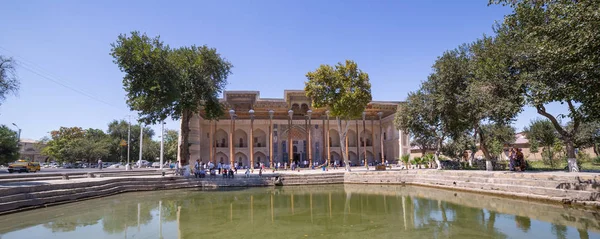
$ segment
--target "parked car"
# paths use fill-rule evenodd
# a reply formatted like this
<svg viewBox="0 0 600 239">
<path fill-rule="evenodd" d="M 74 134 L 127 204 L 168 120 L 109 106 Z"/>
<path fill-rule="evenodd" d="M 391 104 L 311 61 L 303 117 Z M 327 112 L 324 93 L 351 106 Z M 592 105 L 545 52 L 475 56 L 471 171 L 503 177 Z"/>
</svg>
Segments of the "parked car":
<svg viewBox="0 0 600 239">
<path fill-rule="evenodd" d="M 156 162 L 152 163 L 151 167 L 154 168 L 160 168 L 160 162 Z"/>
<path fill-rule="evenodd" d="M 107 167 L 108 168 L 118 168 L 122 165 L 118 164 L 113 164 Z"/>
<path fill-rule="evenodd" d="M 24 172 L 30 173 L 28 172 L 35 172 L 40 171 L 40 168 L 39 163 L 35 162 L 30 162 L 23 160 L 19 160 L 13 164 L 9 164 L 8 169 L 9 174 L 10 173 L 17 172 L 21 173 Z"/>
</svg>

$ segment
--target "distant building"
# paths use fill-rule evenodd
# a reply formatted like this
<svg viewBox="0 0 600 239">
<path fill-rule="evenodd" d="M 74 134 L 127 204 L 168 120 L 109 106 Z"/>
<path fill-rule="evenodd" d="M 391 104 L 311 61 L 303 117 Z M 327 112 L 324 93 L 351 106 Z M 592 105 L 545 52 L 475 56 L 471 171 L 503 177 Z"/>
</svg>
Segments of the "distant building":
<svg viewBox="0 0 600 239">
<path fill-rule="evenodd" d="M 30 139 L 20 139 L 19 146 L 20 159 L 30 160 L 40 162 L 45 162 L 48 157 L 46 156 L 41 155 L 41 151 L 45 144 L 39 144 L 38 146 L 38 141 Z"/>
<path fill-rule="evenodd" d="M 531 153 L 530 148 L 530 144 L 524 132 L 520 132 L 515 134 L 515 141 L 513 144 L 505 146 L 504 153 L 502 156 L 502 159 L 507 159 L 508 157 L 510 147 L 514 147 L 522 150 L 526 160 L 541 160 L 542 158 L 541 153 L 544 147 L 538 147 L 538 153 Z M 422 151 L 419 146 L 411 146 L 410 151 L 411 157 L 422 157 Z M 584 152 L 593 157 L 596 156 L 592 148 L 584 148 Z M 475 155 L 477 157 L 481 156 L 483 157 L 484 155 L 482 151 L 478 150 Z M 426 153 L 435 153 L 435 150 L 427 150 Z M 470 150 L 467 151 L 470 153 Z"/>
</svg>

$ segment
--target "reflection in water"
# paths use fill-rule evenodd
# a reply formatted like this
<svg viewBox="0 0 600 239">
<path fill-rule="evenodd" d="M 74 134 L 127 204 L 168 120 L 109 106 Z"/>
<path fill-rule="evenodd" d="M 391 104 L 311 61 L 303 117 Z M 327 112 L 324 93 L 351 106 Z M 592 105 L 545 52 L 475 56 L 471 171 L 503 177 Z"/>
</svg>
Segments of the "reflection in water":
<svg viewBox="0 0 600 239">
<path fill-rule="evenodd" d="M 459 193 L 429 188 L 363 185 L 268 188 L 255 188 L 224 191 L 205 191 L 181 190 L 154 192 L 132 193 L 8 215 L 0 217 L 0 239 L 15 238 L 186 238 L 213 237 L 226 238 L 238 237 L 251 238 L 311 237 L 326 238 L 559 238 L 600 238 L 597 213 L 563 208 L 558 206 L 466 193 Z"/>
</svg>

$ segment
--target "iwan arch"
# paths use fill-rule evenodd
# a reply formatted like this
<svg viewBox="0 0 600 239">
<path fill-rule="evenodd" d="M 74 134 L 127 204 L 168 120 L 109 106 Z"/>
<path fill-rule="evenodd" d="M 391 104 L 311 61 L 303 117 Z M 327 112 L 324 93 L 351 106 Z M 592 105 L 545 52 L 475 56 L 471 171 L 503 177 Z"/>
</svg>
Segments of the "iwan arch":
<svg viewBox="0 0 600 239">
<path fill-rule="evenodd" d="M 409 139 L 408 135 L 394 128 L 393 118 L 401 102 L 373 101 L 368 104 L 363 117 L 351 120 L 347 140 L 347 149 L 343 153 L 340 144 L 337 123 L 334 117 L 327 117 L 326 108 L 311 108 L 311 101 L 302 90 L 285 90 L 283 98 L 260 98 L 259 91 L 225 91 L 220 101 L 226 114 L 218 120 L 206 120 L 202 110 L 190 120 L 190 158 L 192 162 L 199 159 L 203 162 L 220 162 L 228 164 L 233 163 L 244 167 L 264 163 L 267 167 L 273 162 L 295 162 L 301 164 L 315 162 L 319 164 L 340 161 L 343 154 L 349 158 L 352 165 L 364 165 L 365 159 L 369 163 L 386 161 L 396 162 L 400 155 L 410 153 Z"/>
</svg>

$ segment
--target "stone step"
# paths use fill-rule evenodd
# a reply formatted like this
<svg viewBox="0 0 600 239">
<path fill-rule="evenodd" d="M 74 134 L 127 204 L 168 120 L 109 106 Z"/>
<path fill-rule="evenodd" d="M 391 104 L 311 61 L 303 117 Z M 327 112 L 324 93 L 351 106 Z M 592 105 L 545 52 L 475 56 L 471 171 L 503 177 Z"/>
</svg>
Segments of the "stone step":
<svg viewBox="0 0 600 239">
<path fill-rule="evenodd" d="M 497 191 L 502 191 L 520 193 L 524 193 L 547 196 L 550 197 L 560 197 L 564 198 L 568 197 L 583 201 L 600 201 L 600 195 L 597 193 L 586 191 L 582 191 L 559 189 L 541 187 L 513 185 L 499 184 L 494 184 L 448 180 L 422 179 L 418 183 L 425 184 L 429 184 L 433 186 L 440 185 L 469 189 L 477 189 Z"/>
</svg>

